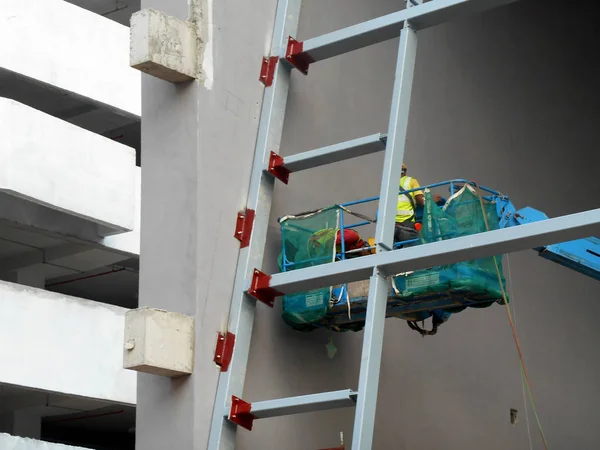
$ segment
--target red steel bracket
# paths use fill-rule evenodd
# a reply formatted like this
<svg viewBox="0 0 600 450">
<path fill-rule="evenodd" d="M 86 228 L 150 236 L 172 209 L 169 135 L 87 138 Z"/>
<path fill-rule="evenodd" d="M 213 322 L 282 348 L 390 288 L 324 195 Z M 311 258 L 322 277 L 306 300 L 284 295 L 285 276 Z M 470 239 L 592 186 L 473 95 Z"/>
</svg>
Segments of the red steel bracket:
<svg viewBox="0 0 600 450">
<path fill-rule="evenodd" d="M 221 368 L 221 372 L 226 372 L 231 361 L 232 356 L 235 343 L 235 334 L 228 332 L 224 335 L 219 332 L 215 351 L 214 362 Z"/>
<path fill-rule="evenodd" d="M 236 226 L 235 230 L 234 237 L 239 240 L 241 244 L 240 247 L 243 248 L 247 247 L 249 244 L 255 216 L 255 210 L 248 209 L 244 212 L 239 212 L 237 215 Z"/>
<path fill-rule="evenodd" d="M 253 297 L 271 307 L 273 307 L 275 298 L 284 295 L 269 286 L 271 276 L 264 273 L 255 268 L 254 271 L 250 289 L 248 291 L 249 295 L 253 296 Z"/>
<path fill-rule="evenodd" d="M 313 58 L 307 53 L 303 52 L 303 42 L 295 40 L 293 37 L 289 36 L 287 46 L 285 58 L 304 75 L 307 75 L 310 64 L 314 62 Z"/>
<path fill-rule="evenodd" d="M 285 184 L 288 184 L 289 178 L 290 170 L 284 166 L 284 159 L 280 156 L 274 152 L 271 152 L 267 171 Z"/>
<path fill-rule="evenodd" d="M 254 419 L 255 419 L 254 415 L 250 413 L 252 405 L 249 403 L 235 396 L 232 396 L 232 402 L 229 416 L 229 420 L 238 425 L 251 431 Z"/>
<path fill-rule="evenodd" d="M 267 87 L 271 86 L 273 81 L 276 66 L 279 58 L 276 56 L 272 56 L 270 57 L 262 57 L 262 63 L 261 70 L 259 80 Z"/>
</svg>

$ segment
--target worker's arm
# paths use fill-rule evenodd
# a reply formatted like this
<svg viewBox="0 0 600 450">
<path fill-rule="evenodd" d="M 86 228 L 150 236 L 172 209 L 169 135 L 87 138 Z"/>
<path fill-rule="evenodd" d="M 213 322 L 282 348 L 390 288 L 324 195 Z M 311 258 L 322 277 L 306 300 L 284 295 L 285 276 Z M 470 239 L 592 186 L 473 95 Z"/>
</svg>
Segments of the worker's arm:
<svg viewBox="0 0 600 450">
<path fill-rule="evenodd" d="M 445 202 L 439 194 L 433 194 L 433 199 L 435 203 L 439 206 L 444 206 Z M 418 205 L 423 206 L 424 206 L 424 196 L 423 194 L 419 194 L 414 196 Z"/>
<path fill-rule="evenodd" d="M 419 190 L 418 191 L 414 191 L 414 197 L 417 205 L 420 206 L 424 206 L 424 196 L 423 191 Z M 416 178 L 412 178 L 410 185 L 411 189 L 416 189 L 420 187 L 420 185 L 417 179 Z"/>
<path fill-rule="evenodd" d="M 424 196 L 423 192 L 420 190 L 414 192 L 415 200 L 418 206 L 424 206 L 425 201 L 424 200 Z M 420 187 L 419 181 L 414 178 L 413 178 L 411 183 L 411 187 L 412 189 L 416 189 Z M 438 194 L 433 194 L 433 198 L 435 203 L 438 204 L 442 203 L 442 197 Z"/>
</svg>

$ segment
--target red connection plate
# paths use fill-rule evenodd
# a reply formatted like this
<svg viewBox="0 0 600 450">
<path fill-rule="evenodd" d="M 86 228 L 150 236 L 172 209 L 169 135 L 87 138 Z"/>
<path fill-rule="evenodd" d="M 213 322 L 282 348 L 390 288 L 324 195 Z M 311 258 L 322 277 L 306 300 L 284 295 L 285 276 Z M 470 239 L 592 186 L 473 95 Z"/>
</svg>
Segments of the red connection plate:
<svg viewBox="0 0 600 450">
<path fill-rule="evenodd" d="M 275 152 L 271 152 L 269 162 L 268 168 L 268 172 L 270 173 L 285 184 L 288 184 L 290 172 L 291 171 L 284 166 L 284 159 Z"/>
<path fill-rule="evenodd" d="M 261 70 L 259 80 L 267 87 L 271 86 L 273 81 L 275 71 L 278 60 L 278 56 L 272 56 L 270 57 L 263 57 L 262 60 Z"/>
<path fill-rule="evenodd" d="M 239 212 L 237 215 L 235 232 L 233 236 L 241 242 L 240 248 L 246 248 L 249 244 L 254 220 L 255 216 L 255 210 L 249 209 L 244 212 Z"/>
<path fill-rule="evenodd" d="M 312 57 L 307 53 L 303 52 L 303 42 L 295 40 L 293 37 L 289 36 L 288 41 L 286 52 L 286 60 L 289 62 L 301 72 L 305 75 L 307 75 L 310 63 L 314 62 Z"/>
<path fill-rule="evenodd" d="M 224 335 L 218 332 L 217 342 L 215 351 L 214 362 L 221 368 L 221 372 L 226 372 L 230 364 L 234 348 L 235 342 L 235 334 L 228 332 Z"/>
<path fill-rule="evenodd" d="M 253 422 L 255 418 L 251 413 L 251 404 L 235 396 L 232 396 L 232 402 L 230 411 L 229 420 L 238 425 L 250 431 L 252 430 Z"/>
<path fill-rule="evenodd" d="M 247 292 L 253 297 L 271 307 L 273 307 L 275 298 L 284 295 L 269 286 L 271 276 L 264 273 L 255 268 L 250 288 Z"/>
</svg>

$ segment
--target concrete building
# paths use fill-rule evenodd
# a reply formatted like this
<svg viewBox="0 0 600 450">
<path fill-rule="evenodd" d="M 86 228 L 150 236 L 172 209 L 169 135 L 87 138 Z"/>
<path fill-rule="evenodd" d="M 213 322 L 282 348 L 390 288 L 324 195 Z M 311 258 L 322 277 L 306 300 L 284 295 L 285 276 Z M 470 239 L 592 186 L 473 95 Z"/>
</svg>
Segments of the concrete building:
<svg viewBox="0 0 600 450">
<path fill-rule="evenodd" d="M 0 5 L 0 127 L 3 136 L 0 157 L 0 449 L 59 448 L 58 443 L 91 449 L 207 449 L 220 371 L 213 361 L 216 332 L 226 330 L 240 245 L 232 236 L 236 213 L 245 207 L 265 87 L 257 81 L 261 57 L 269 54 L 277 2 L 185 0 L 7 0 Z M 597 35 L 591 1 L 572 6 L 556 1 L 522 0 L 421 31 L 404 160 L 421 183 L 457 178 L 473 179 L 509 194 L 518 207 L 533 206 L 553 217 L 598 208 L 598 92 Z M 517 355 L 504 309 L 498 306 L 457 314 L 435 337 L 422 339 L 397 319 L 386 320 L 373 449 L 543 449 L 530 408 L 526 409 Z M 524 251 L 510 255 L 506 270 L 521 343 L 539 413 L 550 448 L 597 449 L 600 442 L 596 348 L 597 282 Z M 393 39 L 312 65 L 308 77 L 293 71 L 279 154 L 286 156 L 387 130 L 398 41 Z M 328 359 L 326 332 L 296 333 L 281 321 L 278 302 L 273 310 L 258 304 L 242 398 L 251 402 L 357 387 L 363 332 L 336 334 L 337 355 Z M 289 185 L 275 184 L 263 271 L 276 272 L 279 216 L 378 194 L 384 157 L 379 153 L 292 175 Z M 195 320 L 194 370 L 191 376 L 173 379 L 123 369 L 124 316 L 129 309 L 146 306 L 186 314 Z M 200 26 L 199 80 L 175 85 L 130 68 L 129 17 L 140 8 L 152 8 Z M 253 430 L 230 433 L 240 449 L 337 447 L 341 430 L 349 448 L 355 409 L 349 408 L 255 421 Z M 304 0 L 299 14 L 297 39 L 303 40 L 403 9 L 403 1 Z M 510 409 L 518 410 L 518 424 L 510 424 Z"/>
<path fill-rule="evenodd" d="M 9 0 L 0 5 L 0 37 L 5 44 L 0 51 L 0 127 L 3 138 L 0 147 L 0 361 L 0 449 L 29 448 L 9 435 L 94 448 L 126 448 L 134 439 L 136 388 L 136 374 L 122 368 L 122 345 L 125 310 L 137 306 L 139 258 L 140 176 L 140 73 L 129 67 L 129 17 L 139 4 L 114 13 L 115 1 Z"/>
</svg>

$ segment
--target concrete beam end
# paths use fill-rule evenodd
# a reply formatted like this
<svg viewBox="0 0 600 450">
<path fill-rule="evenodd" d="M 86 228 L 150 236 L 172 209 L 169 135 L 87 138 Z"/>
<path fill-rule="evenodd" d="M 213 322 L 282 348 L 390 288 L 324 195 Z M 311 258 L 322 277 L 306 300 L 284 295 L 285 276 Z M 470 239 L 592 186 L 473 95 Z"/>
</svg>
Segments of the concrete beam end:
<svg viewBox="0 0 600 450">
<path fill-rule="evenodd" d="M 130 23 L 130 66 L 142 72 L 172 83 L 180 83 L 196 79 L 201 71 L 199 65 L 199 57 L 202 53 L 202 44 L 196 25 L 191 22 L 175 18 L 153 9 L 144 9 L 133 14 Z"/>
<path fill-rule="evenodd" d="M 186 315 L 153 308 L 145 307 L 128 311 L 125 316 L 125 323 L 123 368 L 168 377 L 177 377 L 191 374 L 193 369 L 194 341 L 194 318 Z"/>
</svg>

